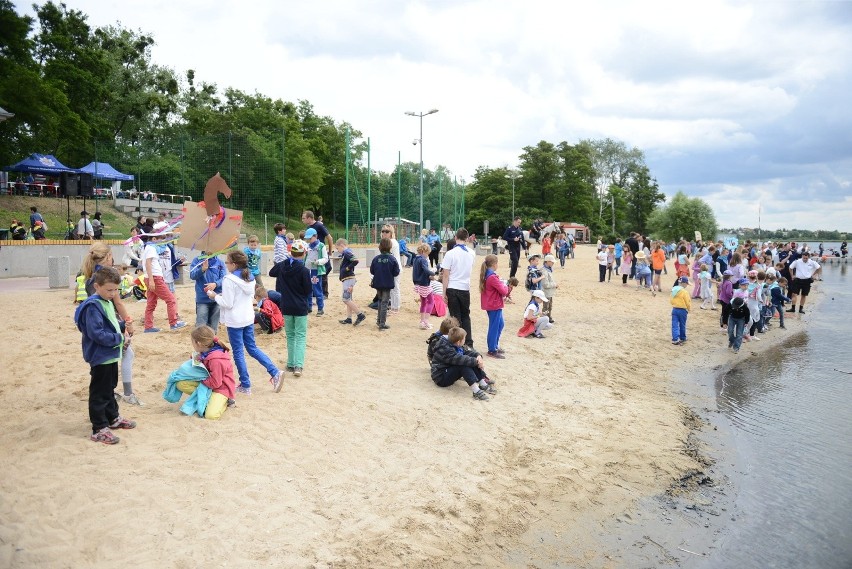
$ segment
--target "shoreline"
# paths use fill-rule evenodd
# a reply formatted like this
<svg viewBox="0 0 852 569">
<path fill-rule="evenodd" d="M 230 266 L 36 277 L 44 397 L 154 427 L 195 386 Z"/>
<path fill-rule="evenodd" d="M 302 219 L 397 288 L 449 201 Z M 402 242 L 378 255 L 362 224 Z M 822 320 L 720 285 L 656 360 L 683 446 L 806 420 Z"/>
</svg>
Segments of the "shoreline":
<svg viewBox="0 0 852 569">
<path fill-rule="evenodd" d="M 325 318 L 310 317 L 305 375 L 287 378 L 282 394 L 267 393 L 266 376 L 253 360 L 248 361 L 257 393 L 242 399 L 218 423 L 184 417 L 160 398 L 167 374 L 189 356 L 188 331 L 139 336 L 134 381 L 146 407 L 121 409 L 140 424 L 113 449 L 89 442 L 85 407 L 88 379 L 79 351 L 79 334 L 70 321 L 72 290 L 2 293 L 0 306 L 11 322 L 26 321 L 35 305 L 46 310 L 40 333 L 10 326 L 3 329 L 5 367 L 17 371 L 0 389 L 16 406 L 0 418 L 0 446 L 9 457 L 0 486 L 0 513 L 8 523 L 0 532 L 0 561 L 12 567 L 66 562 L 99 566 L 129 559 L 112 542 L 126 543 L 128 529 L 134 528 L 132 565 L 154 567 L 184 559 L 262 563 L 274 557 L 281 566 L 520 566 L 565 563 L 593 567 L 632 562 L 637 551 L 631 544 L 598 539 L 614 524 L 635 524 L 637 505 L 661 495 L 687 472 L 701 468 L 700 456 L 683 454 L 691 439 L 680 390 L 673 376 L 703 360 L 701 350 L 717 349 L 722 338 L 709 313 L 691 311 L 687 346 L 670 345 L 668 293 L 653 296 L 616 282 L 599 284 L 593 246 L 577 248 L 577 258 L 554 270 L 560 286 L 554 305 L 555 326 L 543 341 L 516 338 L 527 292 L 516 290 L 516 303 L 506 305 L 503 341 L 508 359 L 486 363 L 500 392 L 488 402 L 473 402 L 465 385 L 437 389 L 429 379 L 425 358 L 425 333 L 417 329 L 417 308 L 407 286 L 411 274 L 403 271 L 403 308 L 386 333 L 375 330 L 371 316 L 358 330 L 338 325 L 340 283 L 333 279 Z M 120 497 L 117 510 L 97 518 L 94 497 L 101 472 L 110 472 L 109 491 Z M 194 544 L 192 509 L 208 512 L 203 535 L 224 535 L 214 546 Z M 474 289 L 470 306 L 476 347 L 483 347 L 487 322 Z M 258 336 L 258 345 L 281 363 L 284 341 L 281 335 Z M 192 286 L 178 286 L 179 307 L 186 321 L 194 311 Z M 362 266 L 355 300 L 365 306 L 371 294 Z M 499 275 L 508 275 L 508 255 L 500 255 Z M 142 303 L 131 303 L 131 314 L 141 323 Z M 49 471 L 53 476 L 32 481 L 32 471 Z M 732 356 L 722 349 L 711 367 Z M 164 321 L 165 308 L 157 307 L 156 322 Z M 764 351 L 776 342 L 762 341 L 757 351 Z M 643 551 L 661 548 L 648 541 Z"/>
</svg>

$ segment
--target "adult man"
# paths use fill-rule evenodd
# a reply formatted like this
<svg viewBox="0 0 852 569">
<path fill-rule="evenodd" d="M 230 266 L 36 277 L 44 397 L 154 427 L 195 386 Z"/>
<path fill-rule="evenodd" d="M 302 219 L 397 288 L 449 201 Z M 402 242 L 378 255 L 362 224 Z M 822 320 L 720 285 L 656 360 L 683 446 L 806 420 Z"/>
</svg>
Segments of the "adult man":
<svg viewBox="0 0 852 569">
<path fill-rule="evenodd" d="M 79 239 L 94 239 L 94 230 L 92 225 L 88 218 L 88 212 L 84 210 L 80 212 L 81 218 L 77 224 L 77 234 Z"/>
<path fill-rule="evenodd" d="M 631 280 L 635 278 L 635 270 L 636 260 L 635 256 L 639 249 L 639 244 L 636 232 L 631 232 L 630 237 L 625 240 L 625 246 L 627 246 L 631 252 L 633 261 L 632 261 L 630 273 L 629 277 Z"/>
<path fill-rule="evenodd" d="M 467 333 L 465 342 L 471 349 L 473 345 L 473 338 L 471 329 L 470 310 L 470 290 L 471 272 L 476 253 L 467 247 L 468 231 L 463 227 L 456 230 L 456 245 L 445 254 L 441 265 L 443 269 L 442 276 L 442 283 L 445 297 L 450 315 L 458 319 L 461 326 Z"/>
<path fill-rule="evenodd" d="M 317 233 L 317 240 L 324 243 L 326 247 L 326 251 L 334 251 L 334 247 L 332 237 L 322 222 L 315 219 L 314 211 L 306 210 L 302 212 L 301 221 L 306 225 L 306 229 L 314 229 Z M 322 280 L 322 288 L 325 299 L 328 299 L 328 274 L 331 270 L 331 266 L 329 263 L 326 273 L 321 276 Z"/>
<path fill-rule="evenodd" d="M 510 278 L 515 277 L 518 267 L 521 249 L 526 247 L 526 242 L 524 238 L 523 232 L 520 228 L 521 222 L 521 216 L 514 217 L 513 224 L 505 230 L 503 236 L 503 240 L 506 241 L 506 248 L 508 249 L 510 257 Z"/>
<path fill-rule="evenodd" d="M 805 250 L 802 254 L 801 258 L 793 262 L 789 267 L 792 278 L 789 288 L 791 297 L 791 308 L 786 311 L 794 314 L 798 298 L 802 298 L 799 307 L 799 314 L 805 314 L 803 308 L 810 290 L 811 285 L 813 278 L 821 269 L 820 265 L 811 259 L 809 251 Z"/>
</svg>

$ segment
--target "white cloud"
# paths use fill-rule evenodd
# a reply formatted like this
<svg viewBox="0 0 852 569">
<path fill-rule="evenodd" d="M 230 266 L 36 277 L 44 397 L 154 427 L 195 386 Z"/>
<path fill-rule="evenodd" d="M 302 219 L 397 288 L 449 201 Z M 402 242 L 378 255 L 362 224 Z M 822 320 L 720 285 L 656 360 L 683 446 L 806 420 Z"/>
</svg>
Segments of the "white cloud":
<svg viewBox="0 0 852 569">
<path fill-rule="evenodd" d="M 441 164 L 468 180 L 478 165 L 514 166 L 523 147 L 539 142 L 611 137 L 645 150 L 650 168 L 667 194 L 683 189 L 711 199 L 722 225 L 745 225 L 756 198 L 778 203 L 777 223 L 786 226 L 785 211 L 818 227 L 850 228 L 848 195 L 852 176 L 852 116 L 848 112 L 848 94 L 852 88 L 852 4 L 845 2 L 736 2 L 727 0 L 644 2 L 605 0 L 600 2 L 428 1 L 307 2 L 258 0 L 253 2 L 182 0 L 117 3 L 100 0 L 67 0 L 68 7 L 84 11 L 95 26 L 116 22 L 151 33 L 157 42 L 154 60 L 181 72 L 195 68 L 198 79 L 286 100 L 309 100 L 317 113 L 350 123 L 372 139 L 374 169 L 391 170 L 401 150 L 403 161 L 419 161 L 419 149 L 410 142 L 419 136 L 419 122 L 403 113 L 438 108 L 440 113 L 424 118 L 424 160 L 429 169 Z M 829 196 L 832 202 L 801 201 L 802 196 Z M 28 4 L 18 2 L 18 10 L 32 11 Z"/>
</svg>

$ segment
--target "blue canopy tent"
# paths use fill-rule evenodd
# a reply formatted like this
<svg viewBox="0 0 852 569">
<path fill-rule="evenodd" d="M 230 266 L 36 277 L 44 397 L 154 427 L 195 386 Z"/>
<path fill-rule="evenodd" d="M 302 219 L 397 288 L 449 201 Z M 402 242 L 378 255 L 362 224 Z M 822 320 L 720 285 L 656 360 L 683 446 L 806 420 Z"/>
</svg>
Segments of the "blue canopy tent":
<svg viewBox="0 0 852 569">
<path fill-rule="evenodd" d="M 25 159 L 11 166 L 8 166 L 5 170 L 16 172 L 36 173 L 51 176 L 58 176 L 63 172 L 77 173 L 78 170 L 66 167 L 53 156 L 35 153 Z"/>
<path fill-rule="evenodd" d="M 91 163 L 81 168 L 79 171 L 92 174 L 95 179 L 118 181 L 133 181 L 135 176 L 122 173 L 116 170 L 109 163 L 95 162 L 91 162 Z"/>
</svg>

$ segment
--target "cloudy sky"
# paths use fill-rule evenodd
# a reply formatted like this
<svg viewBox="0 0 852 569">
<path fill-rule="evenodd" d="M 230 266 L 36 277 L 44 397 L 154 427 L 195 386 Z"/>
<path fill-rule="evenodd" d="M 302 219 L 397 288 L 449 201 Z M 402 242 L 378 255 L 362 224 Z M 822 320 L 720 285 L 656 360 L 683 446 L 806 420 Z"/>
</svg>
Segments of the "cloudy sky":
<svg viewBox="0 0 852 569">
<path fill-rule="evenodd" d="M 469 181 L 478 165 L 515 167 L 522 148 L 542 140 L 554 142 L 610 137 L 644 150 L 649 167 L 667 196 L 681 190 L 709 201 L 721 226 L 757 226 L 760 208 L 762 228 L 852 229 L 852 2 L 623 1 L 567 2 L 528 0 L 343 1 L 241 0 L 150 0 L 142 1 L 64 0 L 69 7 L 85 12 L 94 26 L 116 23 L 154 35 L 153 60 L 181 72 L 193 68 L 198 79 L 290 101 L 309 100 L 318 114 L 349 122 L 371 138 L 373 169 L 391 171 L 401 151 L 402 161 L 418 161 L 419 119 L 404 115 L 404 111 L 440 111 L 423 119 L 424 161 L 428 169 L 440 164 Z M 31 12 L 28 2 L 17 2 L 18 10 Z"/>
</svg>

